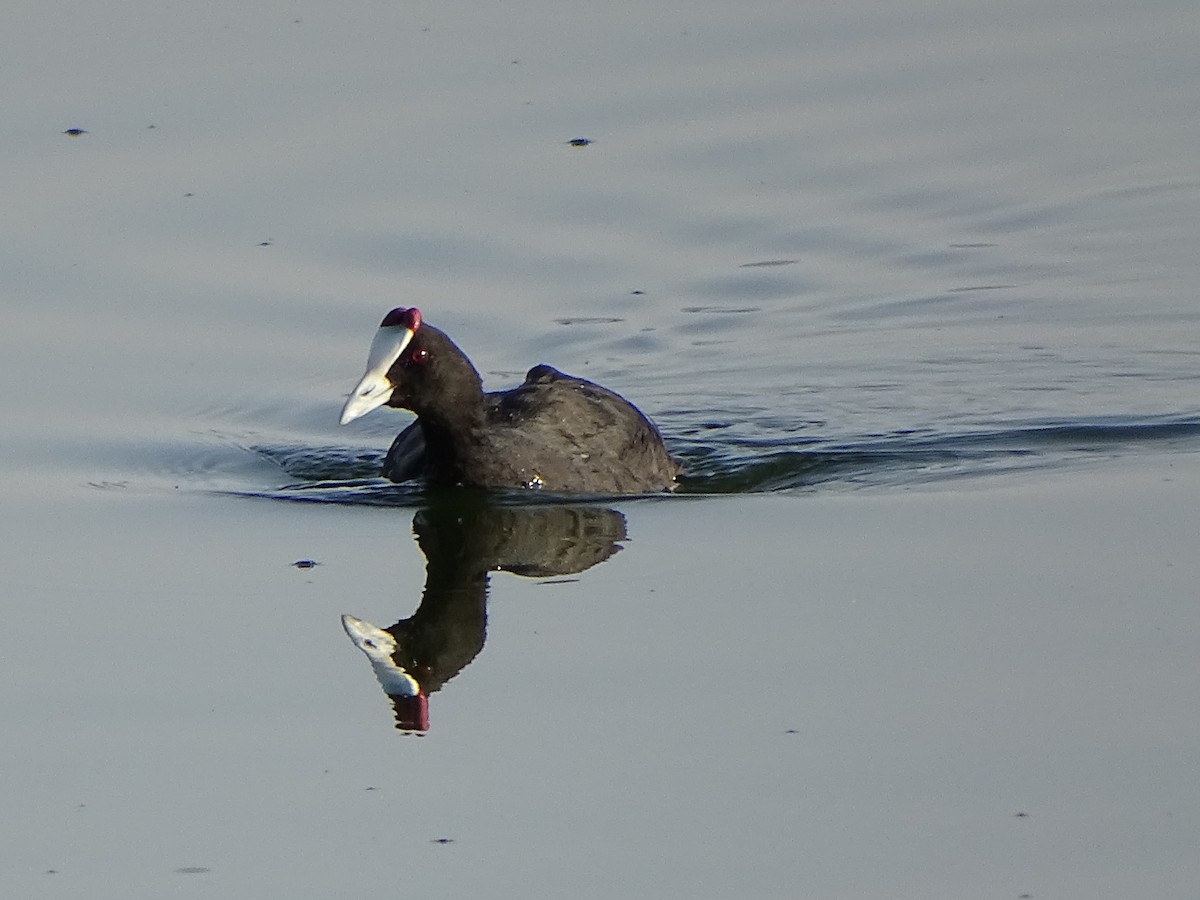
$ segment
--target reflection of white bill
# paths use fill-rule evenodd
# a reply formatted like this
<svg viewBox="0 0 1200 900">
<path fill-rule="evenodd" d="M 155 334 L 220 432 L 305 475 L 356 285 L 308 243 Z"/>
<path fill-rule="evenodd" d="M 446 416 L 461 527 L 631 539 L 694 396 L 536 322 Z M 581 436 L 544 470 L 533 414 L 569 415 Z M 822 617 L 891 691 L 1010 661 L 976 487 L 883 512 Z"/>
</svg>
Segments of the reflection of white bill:
<svg viewBox="0 0 1200 900">
<path fill-rule="evenodd" d="M 350 615 L 342 615 L 343 627 L 354 643 L 370 660 L 378 681 L 389 696 L 415 697 L 421 693 L 419 683 L 403 668 L 394 662 L 392 655 L 396 648 L 395 640 L 389 633 L 365 621 Z"/>
</svg>

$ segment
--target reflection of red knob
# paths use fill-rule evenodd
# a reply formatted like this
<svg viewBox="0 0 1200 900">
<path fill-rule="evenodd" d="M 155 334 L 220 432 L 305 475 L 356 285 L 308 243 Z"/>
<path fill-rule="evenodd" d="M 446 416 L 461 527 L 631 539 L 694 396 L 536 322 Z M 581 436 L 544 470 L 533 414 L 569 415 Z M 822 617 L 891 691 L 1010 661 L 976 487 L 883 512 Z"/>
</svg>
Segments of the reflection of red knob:
<svg viewBox="0 0 1200 900">
<path fill-rule="evenodd" d="M 428 704 L 428 698 L 424 691 L 412 696 L 396 695 L 389 695 L 395 712 L 396 726 L 397 730 L 427 732 L 430 726 Z"/>
</svg>

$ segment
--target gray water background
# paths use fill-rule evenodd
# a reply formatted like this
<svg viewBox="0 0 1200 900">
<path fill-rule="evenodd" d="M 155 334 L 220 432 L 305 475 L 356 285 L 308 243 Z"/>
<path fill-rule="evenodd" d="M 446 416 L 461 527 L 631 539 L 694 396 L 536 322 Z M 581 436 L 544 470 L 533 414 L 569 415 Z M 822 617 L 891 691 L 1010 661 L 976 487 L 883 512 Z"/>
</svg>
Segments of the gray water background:
<svg viewBox="0 0 1200 900">
<path fill-rule="evenodd" d="M 370 889 L 507 896 L 1181 896 L 1196 884 L 1195 564 L 1200 289 L 1200 14 L 1193 3 L 969 3 L 355 4 L 9 4 L 0 44 L 5 100 L 0 256 L 4 538 L 7 549 L 5 880 L 22 896 L 341 894 Z M 727 495 L 622 504 L 631 536 L 622 554 L 564 586 L 494 576 L 487 652 L 432 700 L 433 728 L 424 739 L 395 733 L 384 699 L 336 621 L 346 611 L 385 625 L 413 610 L 424 563 L 408 532 L 421 493 L 364 479 L 405 416 L 384 411 L 342 430 L 335 421 L 380 316 L 393 305 L 415 305 L 461 344 L 495 388 L 543 361 L 618 389 L 654 417 L 689 467 L 688 492 Z M 335 500 L 327 509 L 271 500 Z"/>
</svg>

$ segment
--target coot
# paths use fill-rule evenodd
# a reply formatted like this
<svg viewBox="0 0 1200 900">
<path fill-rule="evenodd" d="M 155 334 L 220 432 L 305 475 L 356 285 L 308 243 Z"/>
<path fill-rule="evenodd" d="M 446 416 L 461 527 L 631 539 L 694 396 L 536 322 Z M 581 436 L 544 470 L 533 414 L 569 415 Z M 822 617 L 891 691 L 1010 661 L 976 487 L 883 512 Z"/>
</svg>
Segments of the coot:
<svg viewBox="0 0 1200 900">
<path fill-rule="evenodd" d="M 586 380 L 566 375 L 545 364 L 532 368 L 521 386 L 505 391 L 484 393 L 480 376 L 465 354 L 441 331 L 423 322 L 419 309 L 396 308 L 385 316 L 371 346 L 366 371 L 342 410 L 343 425 L 382 405 L 411 410 L 419 418 L 396 437 L 385 459 L 383 475 L 396 482 L 422 477 L 431 484 L 610 494 L 668 491 L 674 489 L 679 466 L 671 459 L 655 426 L 635 407 L 616 393 Z"/>
</svg>

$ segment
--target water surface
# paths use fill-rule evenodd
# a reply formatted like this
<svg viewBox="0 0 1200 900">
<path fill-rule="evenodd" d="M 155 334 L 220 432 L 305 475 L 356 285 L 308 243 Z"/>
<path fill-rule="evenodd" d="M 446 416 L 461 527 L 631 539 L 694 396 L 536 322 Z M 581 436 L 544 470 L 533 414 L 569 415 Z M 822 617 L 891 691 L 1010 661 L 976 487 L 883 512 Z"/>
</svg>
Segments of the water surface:
<svg viewBox="0 0 1200 900">
<path fill-rule="evenodd" d="M 1196 885 L 1195 581 L 1200 341 L 1195 223 L 1200 220 L 1200 20 L 1192 3 L 967 5 L 934 0 L 808 4 L 399 4 L 318 4 L 12 5 L 0 45 L 6 96 L 0 352 L 7 627 L 0 640 L 7 719 L 3 882 L 24 897 L 190 894 L 326 896 L 394 887 L 442 896 L 1184 896 Z M 688 468 L 682 497 L 597 503 L 571 527 L 620 548 L 578 571 L 555 573 L 523 545 L 480 542 L 481 529 L 448 533 L 471 574 L 472 655 L 429 695 L 425 736 L 397 731 L 394 709 L 338 622 L 347 613 L 385 628 L 412 618 L 430 593 L 421 524 L 445 509 L 422 489 L 379 482 L 373 467 L 407 417 L 384 410 L 343 429 L 335 421 L 381 315 L 411 304 L 463 346 L 495 389 L 542 361 L 617 389 L 654 417 Z M 499 533 L 554 535 L 554 514 L 509 505 Z"/>
</svg>

